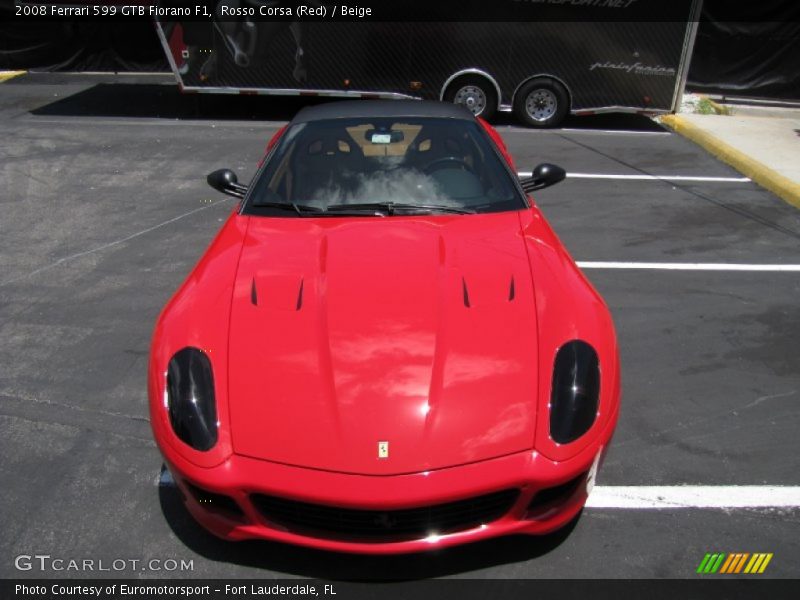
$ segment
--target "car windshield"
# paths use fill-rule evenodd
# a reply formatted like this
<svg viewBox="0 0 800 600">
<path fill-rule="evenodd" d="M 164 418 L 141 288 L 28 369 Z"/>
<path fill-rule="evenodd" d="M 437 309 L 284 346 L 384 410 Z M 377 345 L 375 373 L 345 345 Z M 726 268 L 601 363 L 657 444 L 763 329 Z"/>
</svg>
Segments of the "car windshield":
<svg viewBox="0 0 800 600">
<path fill-rule="evenodd" d="M 246 210 L 253 214 L 279 214 L 283 216 L 313 216 L 358 214 L 362 211 L 383 214 L 406 214 L 418 212 L 492 212 L 525 208 L 524 200 L 516 188 L 510 173 L 477 122 L 456 118 L 392 118 L 332 119 L 295 124 L 287 131 L 254 184 Z"/>
</svg>

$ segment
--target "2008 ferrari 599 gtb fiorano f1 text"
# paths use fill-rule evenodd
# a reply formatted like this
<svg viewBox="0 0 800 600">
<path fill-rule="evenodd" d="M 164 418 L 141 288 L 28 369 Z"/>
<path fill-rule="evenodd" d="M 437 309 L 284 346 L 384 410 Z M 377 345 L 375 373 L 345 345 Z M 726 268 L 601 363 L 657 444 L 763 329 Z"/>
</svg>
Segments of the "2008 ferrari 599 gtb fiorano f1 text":
<svg viewBox="0 0 800 600">
<path fill-rule="evenodd" d="M 214 188 L 242 199 L 206 252 L 159 317 L 152 342 L 148 386 L 154 437 L 193 517 L 214 534 L 229 540 L 260 538 L 347 552 L 398 553 L 444 547 L 512 533 L 543 534 L 566 525 L 581 511 L 617 421 L 620 390 L 618 351 L 612 321 L 606 305 L 570 258 L 528 193 L 563 180 L 565 172 L 555 165 L 540 164 L 529 178 L 520 180 L 499 134 L 460 106 L 418 101 L 334 102 L 304 109 L 271 140 L 267 155 L 249 187 L 241 184 L 230 170 L 217 170 L 207 178 Z"/>
</svg>

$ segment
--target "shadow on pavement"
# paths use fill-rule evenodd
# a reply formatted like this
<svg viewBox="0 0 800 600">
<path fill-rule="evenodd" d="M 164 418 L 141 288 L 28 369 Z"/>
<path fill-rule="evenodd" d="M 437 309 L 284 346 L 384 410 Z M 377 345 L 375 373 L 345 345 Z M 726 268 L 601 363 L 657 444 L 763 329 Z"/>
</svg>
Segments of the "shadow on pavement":
<svg viewBox="0 0 800 600">
<path fill-rule="evenodd" d="M 254 96 L 231 94 L 181 94 L 175 84 L 115 83 L 99 83 L 90 88 L 32 110 L 31 114 L 41 116 L 109 117 L 154 118 L 202 120 L 288 120 L 304 106 L 322 103 L 331 99 L 301 96 Z M 562 126 L 567 128 L 620 130 L 627 131 L 664 131 L 657 123 L 641 115 L 619 113 L 567 118 Z M 510 113 L 499 113 L 494 122 L 498 125 L 519 125 Z"/>
<path fill-rule="evenodd" d="M 320 98 L 292 96 L 254 96 L 222 94 L 182 94 L 174 84 L 99 83 L 90 88 L 30 111 L 32 115 L 43 116 L 107 117 L 152 118 L 202 120 L 288 120 L 302 107 L 323 102 Z"/>
<path fill-rule="evenodd" d="M 160 506 L 169 526 L 181 542 L 194 552 L 209 560 L 300 576 L 345 581 L 398 581 L 438 577 L 488 568 L 493 566 L 530 560 L 551 552 L 567 539 L 577 523 L 577 518 L 560 531 L 544 537 L 511 536 L 438 551 L 414 554 L 381 556 L 357 555 L 328 552 L 266 541 L 228 542 L 214 537 L 195 522 L 184 506 L 176 486 L 159 486 Z"/>
</svg>

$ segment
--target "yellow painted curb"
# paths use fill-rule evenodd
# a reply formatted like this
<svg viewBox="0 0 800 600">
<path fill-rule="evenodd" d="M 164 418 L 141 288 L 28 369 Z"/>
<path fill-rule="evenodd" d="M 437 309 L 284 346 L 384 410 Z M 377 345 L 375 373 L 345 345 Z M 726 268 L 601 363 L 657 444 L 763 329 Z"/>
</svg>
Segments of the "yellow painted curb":
<svg viewBox="0 0 800 600">
<path fill-rule="evenodd" d="M 717 115 L 731 116 L 733 113 L 732 109 L 728 106 L 720 104 L 712 100 L 707 98 L 708 101 Z"/>
<path fill-rule="evenodd" d="M 0 71 L 0 83 L 24 74 L 28 71 L 20 70 L 15 71 Z"/>
<path fill-rule="evenodd" d="M 660 118 L 662 123 L 700 146 L 713 155 L 734 168 L 755 182 L 794 206 L 800 209 L 800 184 L 780 174 L 685 119 L 677 115 L 666 115 Z"/>
</svg>

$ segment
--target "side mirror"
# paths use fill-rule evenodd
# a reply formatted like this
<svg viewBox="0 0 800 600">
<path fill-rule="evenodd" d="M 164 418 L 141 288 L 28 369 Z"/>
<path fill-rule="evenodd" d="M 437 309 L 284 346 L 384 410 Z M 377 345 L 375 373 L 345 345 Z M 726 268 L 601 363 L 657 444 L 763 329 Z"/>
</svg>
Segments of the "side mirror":
<svg viewBox="0 0 800 600">
<path fill-rule="evenodd" d="M 535 167 L 531 177 L 520 180 L 523 190 L 527 193 L 548 187 L 560 182 L 565 179 L 567 174 L 565 170 L 557 165 L 546 163 L 542 163 Z"/>
<path fill-rule="evenodd" d="M 220 169 L 214 171 L 207 176 L 207 183 L 213 188 L 223 193 L 242 199 L 247 191 L 248 187 L 238 183 L 238 179 L 235 173 L 229 169 Z"/>
</svg>

